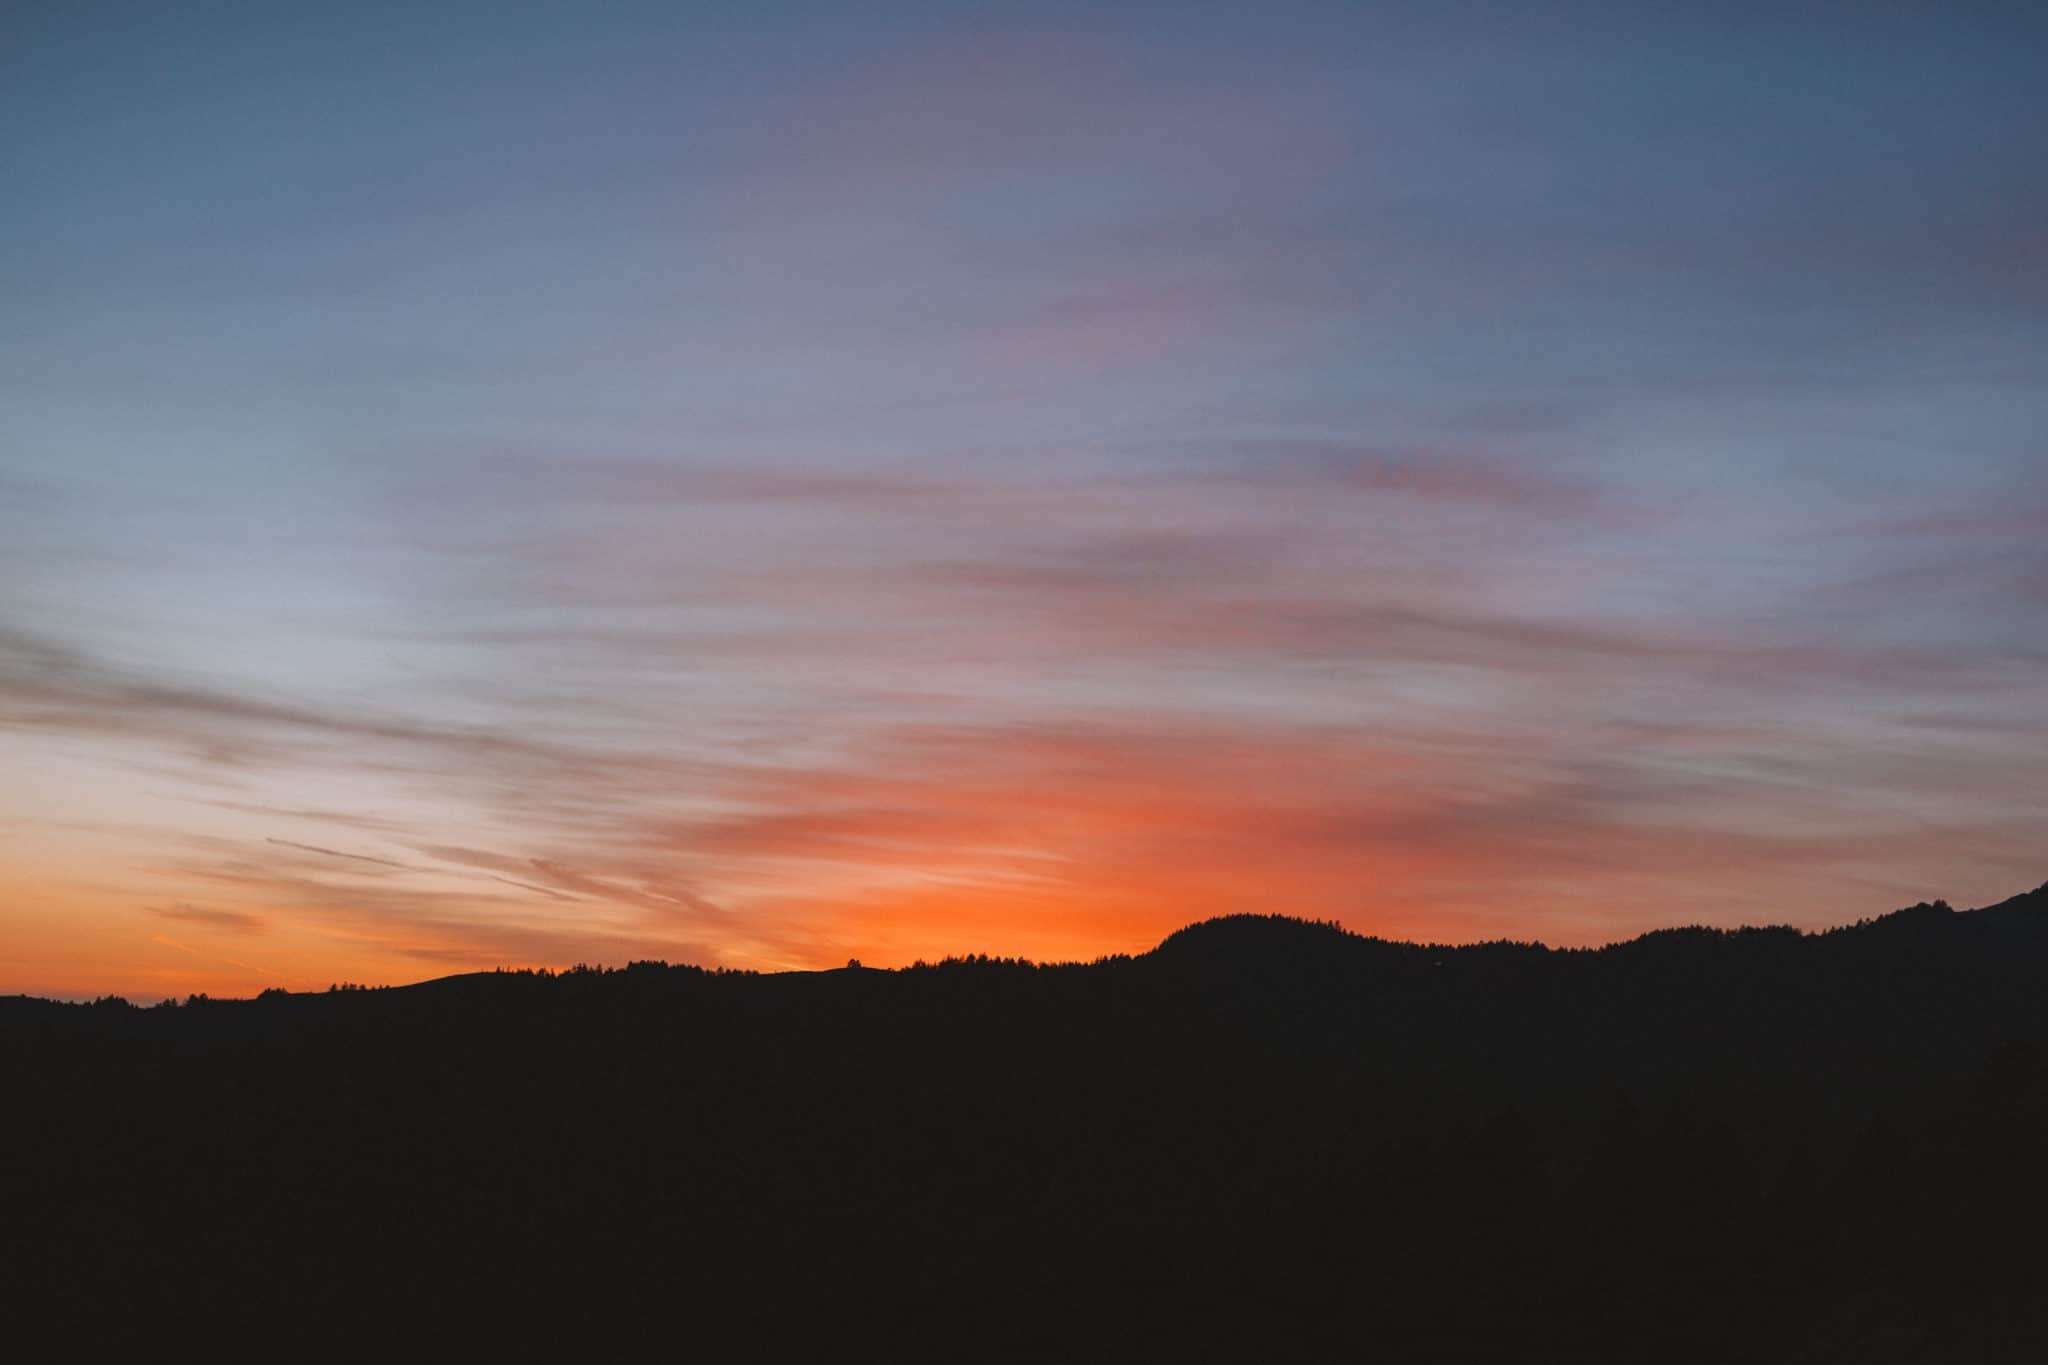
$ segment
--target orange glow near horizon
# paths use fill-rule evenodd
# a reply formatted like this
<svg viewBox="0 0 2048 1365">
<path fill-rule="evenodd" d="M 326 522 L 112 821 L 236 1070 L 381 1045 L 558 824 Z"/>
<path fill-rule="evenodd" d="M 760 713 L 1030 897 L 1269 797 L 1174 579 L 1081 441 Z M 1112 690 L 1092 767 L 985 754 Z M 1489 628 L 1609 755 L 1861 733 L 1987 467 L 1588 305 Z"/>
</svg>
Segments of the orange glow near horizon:
<svg viewBox="0 0 2048 1365">
<path fill-rule="evenodd" d="M 426 841 L 370 815 L 215 807 L 209 830 L 136 835 L 78 830 L 39 853 L 12 849 L 14 916 L 5 989 L 58 996 L 248 996 L 273 985 L 303 991 L 342 981 L 392 985 L 465 970 L 655 959 L 766 970 L 827 968 L 856 957 L 875 967 L 977 952 L 1061 962 L 1145 950 L 1185 923 L 1238 911 L 1334 918 L 1361 932 L 1435 942 L 1537 937 L 1561 946 L 1604 942 L 1668 922 L 1837 922 L 1888 907 L 1884 900 L 1842 904 L 1836 883 L 1802 872 L 1884 856 L 1883 840 L 1864 833 L 1677 826 L 1619 807 L 1591 813 L 1451 735 L 1396 743 L 1329 727 L 1243 727 L 1155 718 L 1077 721 L 1063 727 L 905 727 L 859 762 L 809 768 L 737 766 L 716 774 L 718 801 L 701 809 L 584 830 L 580 847 L 514 852 Z M 182 849 L 135 860 L 137 847 Z"/>
</svg>

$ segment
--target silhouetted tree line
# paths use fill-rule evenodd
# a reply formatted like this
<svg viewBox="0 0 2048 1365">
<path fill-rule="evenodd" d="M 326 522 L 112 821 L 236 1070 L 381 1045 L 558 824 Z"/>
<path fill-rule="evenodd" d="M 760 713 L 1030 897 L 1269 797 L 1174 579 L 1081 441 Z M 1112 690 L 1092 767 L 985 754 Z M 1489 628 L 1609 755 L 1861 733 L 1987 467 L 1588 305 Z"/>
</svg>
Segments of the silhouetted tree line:
<svg viewBox="0 0 2048 1365">
<path fill-rule="evenodd" d="M 1384 942 L 1308 921 L 1242 915 L 1188 927 L 1147 954 L 1052 966 L 974 955 L 908 969 L 761 975 L 655 964 L 459 976 L 408 988 L 287 994 L 157 1009 L 0 999 L 0 1319 L 19 1335 L 54 1324 L 74 1350 L 159 1349 L 181 1339 L 295 1355 L 591 1356 L 637 1337 L 668 1355 L 977 1358 L 1873 1362 L 2037 1359 L 2048 1336 L 2048 889 L 1978 912 L 1929 904 L 1834 931 L 1672 929 L 1594 952 L 1506 942 L 1457 948 Z"/>
</svg>

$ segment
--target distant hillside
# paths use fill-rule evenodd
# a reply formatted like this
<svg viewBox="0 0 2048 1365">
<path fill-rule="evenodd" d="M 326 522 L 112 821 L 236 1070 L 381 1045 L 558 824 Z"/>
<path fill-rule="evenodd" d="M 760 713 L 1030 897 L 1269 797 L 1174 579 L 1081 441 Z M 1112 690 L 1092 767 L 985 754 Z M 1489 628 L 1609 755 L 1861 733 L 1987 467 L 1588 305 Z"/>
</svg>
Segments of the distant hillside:
<svg viewBox="0 0 2048 1365">
<path fill-rule="evenodd" d="M 416 985 L 148 1008 L 0 1000 L 0 1315 L 24 1340 L 38 1324 L 87 1354 L 232 1340 L 287 1354 L 611 1355 L 640 1335 L 705 1355 L 843 1354 L 859 1358 L 1886 1361 L 2027 1359 L 2048 1333 L 2048 1268 L 2035 1244 L 2048 1216 L 2048 887 L 1972 912 L 1924 904 L 1832 931 L 1676 929 L 1597 950 L 1397 944 L 1287 917 L 1233 916 L 1188 926 L 1145 954 L 1054 967 L 972 957 L 912 968 L 758 975 L 644 963 L 613 971 L 475 973 Z"/>
<path fill-rule="evenodd" d="M 2032 891 L 2015 896 L 1991 906 L 1970 912 L 1976 921 L 1994 924 L 2002 928 L 2026 928 L 2038 931 L 2048 927 L 2048 884 Z"/>
</svg>

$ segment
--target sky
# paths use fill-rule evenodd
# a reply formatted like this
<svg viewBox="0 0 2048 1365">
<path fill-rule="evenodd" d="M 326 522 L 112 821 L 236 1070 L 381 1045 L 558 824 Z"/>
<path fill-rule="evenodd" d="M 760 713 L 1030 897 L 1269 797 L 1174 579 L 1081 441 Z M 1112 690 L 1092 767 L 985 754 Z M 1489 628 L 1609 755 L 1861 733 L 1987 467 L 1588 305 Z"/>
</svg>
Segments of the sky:
<svg viewBox="0 0 2048 1365">
<path fill-rule="evenodd" d="M 772 971 L 981 952 L 1060 960 L 1142 950 L 1182 923 L 1229 911 L 1288 912 L 1404 939 L 1594 944 L 1677 923 L 1834 925 L 1934 896 L 1985 904 L 2048 878 L 2048 105 L 2038 79 L 2048 17 L 2027 5 L 265 4 L 23 3 L 0 22 L 0 992 L 146 997 L 414 980 L 482 967 L 662 959 Z"/>
</svg>

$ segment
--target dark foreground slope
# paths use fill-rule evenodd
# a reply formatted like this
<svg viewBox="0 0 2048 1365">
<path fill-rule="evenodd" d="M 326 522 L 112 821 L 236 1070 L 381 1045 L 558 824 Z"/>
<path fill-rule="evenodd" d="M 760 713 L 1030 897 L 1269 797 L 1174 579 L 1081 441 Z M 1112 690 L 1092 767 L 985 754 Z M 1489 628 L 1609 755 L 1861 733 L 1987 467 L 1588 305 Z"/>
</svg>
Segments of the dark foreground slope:
<svg viewBox="0 0 2048 1365">
<path fill-rule="evenodd" d="M 1140 958 L 1048 969 L 982 960 L 907 971 L 750 976 L 646 965 L 615 972 L 457 977 L 416 987 L 139 1009 L 0 1000 L 0 1317 L 17 1333 L 53 1320 L 80 1349 L 198 1340 L 231 1355 L 602 1356 L 621 1336 L 653 1341 L 664 1358 L 824 1347 L 828 1357 L 1920 1361 L 2037 1360 L 2048 1332 L 2048 889 L 1978 913 L 1926 905 L 1833 933 L 1669 931 L 1593 953 L 1510 945 L 1436 949 L 1372 941 L 1301 921 L 1236 919 L 1196 925 Z"/>
</svg>

